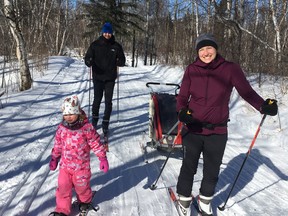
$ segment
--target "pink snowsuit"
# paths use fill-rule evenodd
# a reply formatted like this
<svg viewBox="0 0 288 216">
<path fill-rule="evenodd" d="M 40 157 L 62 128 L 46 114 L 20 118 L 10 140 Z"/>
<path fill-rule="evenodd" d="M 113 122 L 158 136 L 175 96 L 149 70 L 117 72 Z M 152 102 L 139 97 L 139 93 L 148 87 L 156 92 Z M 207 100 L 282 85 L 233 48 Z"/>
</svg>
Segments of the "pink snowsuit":
<svg viewBox="0 0 288 216">
<path fill-rule="evenodd" d="M 51 156 L 56 158 L 59 160 L 61 157 L 58 181 L 58 187 L 56 191 L 56 212 L 61 212 L 69 216 L 71 210 L 72 192 L 72 188 L 74 187 L 79 202 L 87 203 L 91 202 L 92 197 L 92 193 L 90 185 L 91 172 L 90 165 L 90 150 L 92 149 L 98 158 L 107 156 L 105 148 L 100 141 L 100 137 L 92 125 L 88 121 L 84 115 L 80 127 L 75 129 L 70 129 L 64 126 L 63 122 L 58 126 L 55 137 L 55 141 Z"/>
</svg>

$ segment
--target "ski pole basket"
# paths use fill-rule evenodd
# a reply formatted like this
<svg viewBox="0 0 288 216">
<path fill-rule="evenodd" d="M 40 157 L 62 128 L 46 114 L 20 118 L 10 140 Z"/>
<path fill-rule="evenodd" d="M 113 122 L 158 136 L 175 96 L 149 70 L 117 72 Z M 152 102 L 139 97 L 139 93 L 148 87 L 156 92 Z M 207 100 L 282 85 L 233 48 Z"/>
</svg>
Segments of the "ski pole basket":
<svg viewBox="0 0 288 216">
<path fill-rule="evenodd" d="M 176 111 L 176 102 L 177 92 L 180 88 L 179 84 L 170 83 L 165 83 L 149 82 L 145 85 L 151 89 L 149 104 L 149 137 L 152 141 L 147 142 L 147 146 L 154 148 L 161 149 L 178 148 L 182 148 L 182 138 L 180 134 L 181 130 L 181 124 L 178 120 L 178 117 Z M 169 87 L 174 87 L 174 94 L 170 94 L 166 92 L 155 92 L 152 86 L 156 87 L 162 86 Z"/>
</svg>

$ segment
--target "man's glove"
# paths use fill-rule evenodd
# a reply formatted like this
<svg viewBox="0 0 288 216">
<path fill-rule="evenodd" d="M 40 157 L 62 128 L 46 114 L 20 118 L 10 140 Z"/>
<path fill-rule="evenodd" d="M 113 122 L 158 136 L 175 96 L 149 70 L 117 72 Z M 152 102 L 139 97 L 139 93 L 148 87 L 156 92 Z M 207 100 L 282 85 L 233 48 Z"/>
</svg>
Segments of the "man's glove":
<svg viewBox="0 0 288 216">
<path fill-rule="evenodd" d="M 264 114 L 268 115 L 273 116 L 277 115 L 278 111 L 278 109 L 277 100 L 273 99 L 266 99 L 264 103 L 262 105 L 260 109 L 260 111 L 263 115 Z"/>
<path fill-rule="evenodd" d="M 109 164 L 107 158 L 108 157 L 99 157 L 100 165 L 100 170 L 104 172 L 105 174 L 109 169 Z"/>
<path fill-rule="evenodd" d="M 52 156 L 50 162 L 49 163 L 49 167 L 51 171 L 57 170 L 56 169 L 58 165 L 58 159 Z"/>
<path fill-rule="evenodd" d="M 182 122 L 186 124 L 190 124 L 195 122 L 195 120 L 192 115 L 192 111 L 193 112 L 191 109 L 187 108 L 183 108 L 179 111 L 178 116 L 178 118 L 180 122 Z"/>
<path fill-rule="evenodd" d="M 92 61 L 93 63 L 92 59 L 92 58 L 87 59 L 89 58 L 84 58 L 85 65 L 88 67 L 91 67 L 92 65 Z"/>
</svg>

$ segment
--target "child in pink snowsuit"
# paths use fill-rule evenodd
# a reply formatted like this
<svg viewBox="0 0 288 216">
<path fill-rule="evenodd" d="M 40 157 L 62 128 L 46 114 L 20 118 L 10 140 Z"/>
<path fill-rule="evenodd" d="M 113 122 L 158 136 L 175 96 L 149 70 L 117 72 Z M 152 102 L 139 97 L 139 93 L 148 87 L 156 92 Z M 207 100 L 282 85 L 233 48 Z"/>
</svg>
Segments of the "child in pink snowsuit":
<svg viewBox="0 0 288 216">
<path fill-rule="evenodd" d="M 51 159 L 49 165 L 51 171 L 57 169 L 58 161 L 60 161 L 60 166 L 58 180 L 58 186 L 56 192 L 56 207 L 54 215 L 69 215 L 71 210 L 72 192 L 73 187 L 76 193 L 78 201 L 84 208 L 88 206 L 92 199 L 92 191 L 90 185 L 91 172 L 90 165 L 90 150 L 92 149 L 100 161 L 100 170 L 107 172 L 109 168 L 109 165 L 107 160 L 105 147 L 100 141 L 100 136 L 89 122 L 83 110 L 81 110 L 78 98 L 74 95 L 65 99 L 62 106 L 63 120 L 58 127 L 56 133 L 54 147 L 51 154 Z"/>
</svg>

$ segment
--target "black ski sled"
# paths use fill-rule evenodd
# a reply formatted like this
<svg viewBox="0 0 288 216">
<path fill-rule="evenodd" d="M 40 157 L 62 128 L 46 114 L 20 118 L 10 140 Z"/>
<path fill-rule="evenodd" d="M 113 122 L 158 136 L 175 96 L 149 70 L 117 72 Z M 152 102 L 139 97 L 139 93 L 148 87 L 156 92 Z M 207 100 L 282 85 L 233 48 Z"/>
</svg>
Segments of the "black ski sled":
<svg viewBox="0 0 288 216">
<path fill-rule="evenodd" d="M 145 85 L 151 89 L 150 95 L 149 106 L 149 137 L 152 141 L 147 142 L 147 146 L 154 148 L 165 150 L 173 148 L 182 148 L 182 140 L 181 133 L 182 123 L 179 122 L 176 110 L 176 101 L 177 93 L 180 88 L 179 84 L 167 83 L 163 83 L 149 82 Z M 171 94 L 163 92 L 154 92 L 152 85 L 163 85 L 175 87 L 175 93 Z"/>
</svg>

